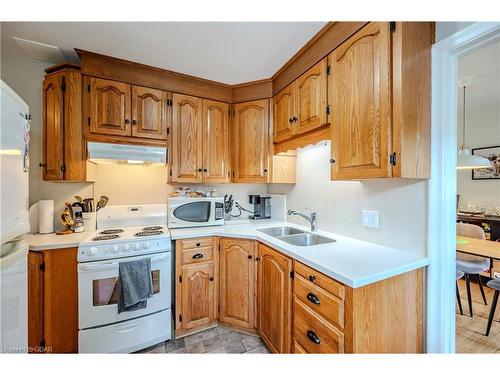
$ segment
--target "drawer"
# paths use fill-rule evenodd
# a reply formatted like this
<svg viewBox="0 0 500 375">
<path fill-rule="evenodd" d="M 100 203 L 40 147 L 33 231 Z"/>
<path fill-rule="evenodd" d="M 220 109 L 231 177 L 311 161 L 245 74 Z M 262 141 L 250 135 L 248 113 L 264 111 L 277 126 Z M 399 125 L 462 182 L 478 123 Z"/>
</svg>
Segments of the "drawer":
<svg viewBox="0 0 500 375">
<path fill-rule="evenodd" d="M 294 340 L 308 353 L 344 353 L 344 337 L 343 333 L 321 316 L 310 309 L 302 302 L 297 297 L 294 300 L 294 330 L 293 328 Z"/>
<path fill-rule="evenodd" d="M 342 300 L 306 279 L 301 274 L 296 274 L 294 281 L 294 289 L 296 298 L 300 299 L 307 306 L 317 313 L 318 313 L 328 320 L 328 321 L 341 329 L 344 329 L 344 304 Z"/>
<path fill-rule="evenodd" d="M 296 343 L 298 342 L 294 340 L 292 349 L 292 353 L 295 354 L 307 354 L 307 353 L 304 348 L 301 347 L 300 344 Z"/>
<path fill-rule="evenodd" d="M 189 249 L 181 250 L 180 255 L 181 253 L 181 264 L 189 264 L 210 261 L 213 259 L 213 249 L 212 245 L 207 247 L 200 247 Z"/>
<path fill-rule="evenodd" d="M 295 272 L 302 276 L 302 277 L 319 286 L 344 301 L 345 292 L 345 288 L 343 285 L 327 276 L 299 262 L 295 262 L 294 267 Z"/>
<path fill-rule="evenodd" d="M 176 245 L 180 250 L 212 246 L 215 240 L 211 237 L 205 237 L 203 238 L 197 238 L 189 239 L 177 240 Z"/>
</svg>

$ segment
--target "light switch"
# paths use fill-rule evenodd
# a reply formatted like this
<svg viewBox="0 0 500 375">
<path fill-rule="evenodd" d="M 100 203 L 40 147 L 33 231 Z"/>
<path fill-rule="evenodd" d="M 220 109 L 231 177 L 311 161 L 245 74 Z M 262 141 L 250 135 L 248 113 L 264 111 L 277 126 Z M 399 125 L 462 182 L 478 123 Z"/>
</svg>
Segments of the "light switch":
<svg viewBox="0 0 500 375">
<path fill-rule="evenodd" d="M 378 211 L 374 211 L 362 210 L 362 222 L 363 226 L 371 227 L 375 228 L 379 228 L 379 213 Z"/>
</svg>

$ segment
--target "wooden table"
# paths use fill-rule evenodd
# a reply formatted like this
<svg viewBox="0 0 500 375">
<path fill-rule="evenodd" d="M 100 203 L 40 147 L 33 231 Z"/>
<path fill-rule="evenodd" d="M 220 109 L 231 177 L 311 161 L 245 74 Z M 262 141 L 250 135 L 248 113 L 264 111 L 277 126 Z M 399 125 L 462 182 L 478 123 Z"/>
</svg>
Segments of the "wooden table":
<svg viewBox="0 0 500 375">
<path fill-rule="evenodd" d="M 497 260 L 500 260 L 500 242 L 471 238 L 469 237 L 457 236 L 457 240 L 464 240 L 469 243 L 463 244 L 457 244 L 455 249 L 459 252 L 480 256 Z"/>
</svg>

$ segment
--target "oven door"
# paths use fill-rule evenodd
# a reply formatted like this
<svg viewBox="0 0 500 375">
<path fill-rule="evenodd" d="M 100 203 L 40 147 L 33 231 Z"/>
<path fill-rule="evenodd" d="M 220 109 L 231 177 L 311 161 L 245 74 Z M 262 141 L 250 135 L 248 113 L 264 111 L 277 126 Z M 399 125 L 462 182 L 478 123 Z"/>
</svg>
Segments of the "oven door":
<svg viewBox="0 0 500 375">
<path fill-rule="evenodd" d="M 214 202 L 207 200 L 197 200 L 193 201 L 169 205 L 169 209 L 168 224 L 170 228 L 189 227 L 213 225 L 215 221 Z"/>
<path fill-rule="evenodd" d="M 78 264 L 79 321 L 79 328 L 83 329 L 110 324 L 150 314 L 171 307 L 171 263 L 170 252 L 158 253 L 128 258 L 124 261 L 131 261 L 151 257 L 151 269 L 153 285 L 153 296 L 147 300 L 147 307 L 136 311 L 118 313 L 117 303 L 118 295 L 116 286 L 118 277 L 120 259 L 82 263 Z"/>
</svg>

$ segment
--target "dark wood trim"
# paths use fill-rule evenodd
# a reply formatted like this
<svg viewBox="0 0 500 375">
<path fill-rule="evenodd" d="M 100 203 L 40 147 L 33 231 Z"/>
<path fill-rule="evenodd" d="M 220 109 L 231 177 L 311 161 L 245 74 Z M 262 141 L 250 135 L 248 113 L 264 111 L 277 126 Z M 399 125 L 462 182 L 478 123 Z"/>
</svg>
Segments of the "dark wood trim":
<svg viewBox="0 0 500 375">
<path fill-rule="evenodd" d="M 273 95 L 277 93 L 283 89 L 336 48 L 342 43 L 368 23 L 369 22 L 330 22 L 322 29 L 274 74 L 272 78 L 273 82 Z"/>
<path fill-rule="evenodd" d="M 253 81 L 235 85 L 232 86 L 232 102 L 237 103 L 255 100 L 259 99 L 270 98 L 273 96 L 273 83 L 271 79 L 262 79 L 264 80 Z"/>
<path fill-rule="evenodd" d="M 78 49 L 75 49 L 81 60 L 82 74 L 91 76 L 119 81 L 136 85 L 143 86 L 210 99 L 226 102 L 231 102 L 232 98 L 232 87 L 229 85 L 171 71 L 125 60 Z"/>
</svg>

